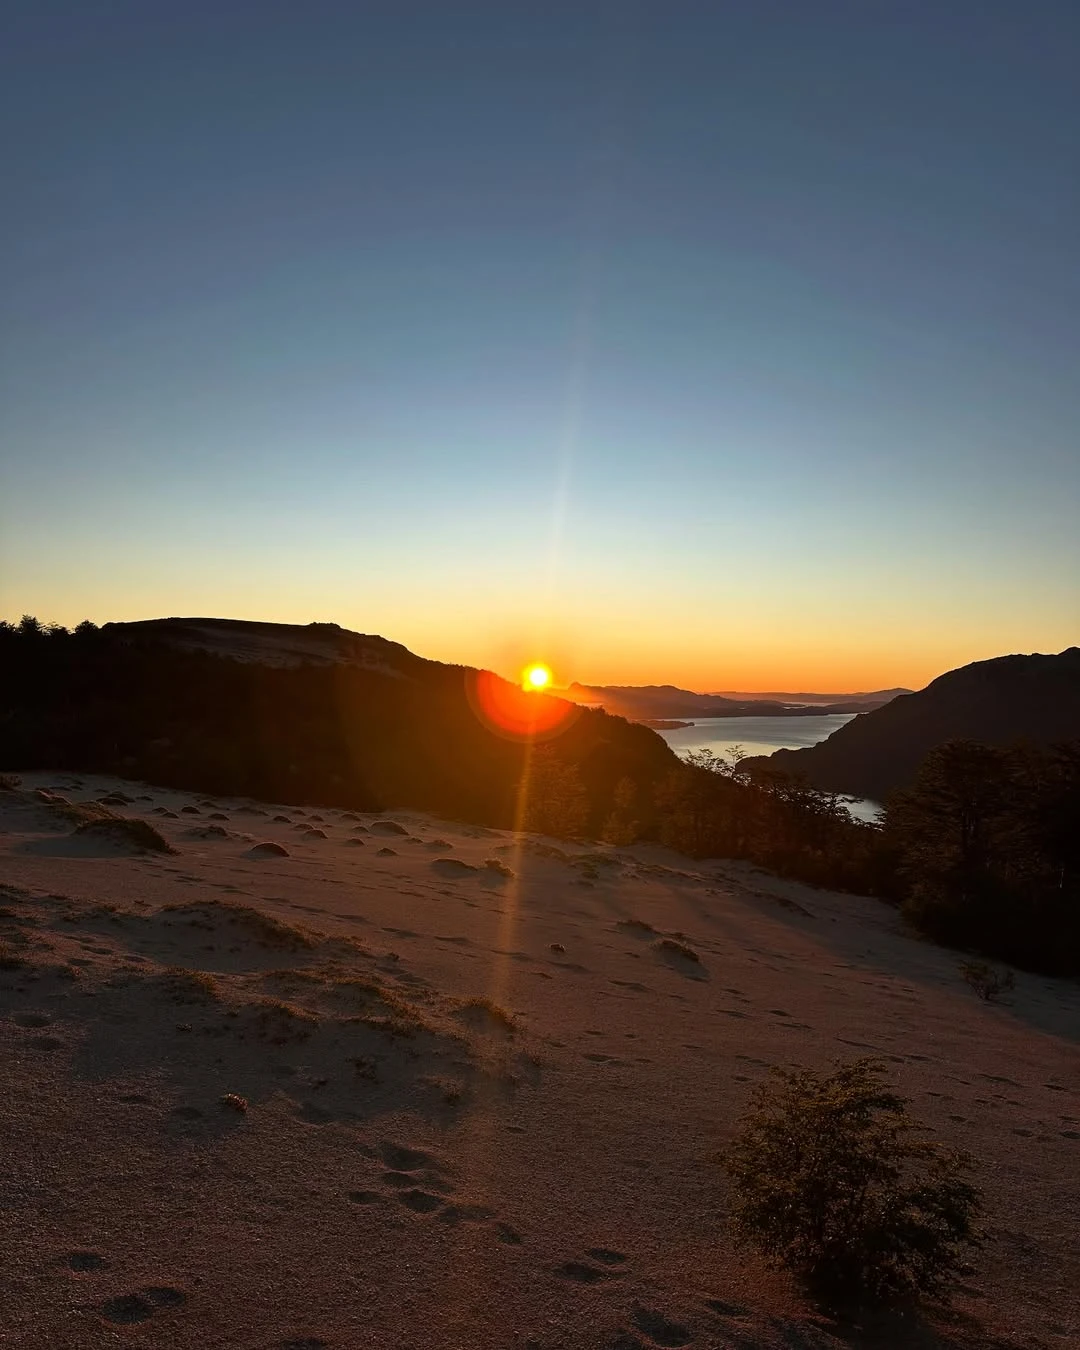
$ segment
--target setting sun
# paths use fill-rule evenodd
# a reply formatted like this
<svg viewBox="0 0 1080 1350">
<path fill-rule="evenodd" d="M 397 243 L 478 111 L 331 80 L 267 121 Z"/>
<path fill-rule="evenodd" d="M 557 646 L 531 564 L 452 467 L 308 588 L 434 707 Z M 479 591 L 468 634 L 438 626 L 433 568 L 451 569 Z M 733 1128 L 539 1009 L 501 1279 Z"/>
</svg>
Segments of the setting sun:
<svg viewBox="0 0 1080 1350">
<path fill-rule="evenodd" d="M 552 672 L 548 667 L 542 664 L 534 664 L 525 669 L 523 683 L 526 688 L 538 691 L 546 689 L 552 682 Z"/>
</svg>

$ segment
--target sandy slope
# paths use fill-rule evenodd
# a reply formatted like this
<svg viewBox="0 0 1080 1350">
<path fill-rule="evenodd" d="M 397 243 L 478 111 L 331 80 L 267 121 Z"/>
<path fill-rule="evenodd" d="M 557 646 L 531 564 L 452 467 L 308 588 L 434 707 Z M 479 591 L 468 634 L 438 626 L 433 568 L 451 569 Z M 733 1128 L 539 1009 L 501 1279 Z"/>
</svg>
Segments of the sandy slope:
<svg viewBox="0 0 1080 1350">
<path fill-rule="evenodd" d="M 955 956 L 908 938 L 885 907 L 646 850 L 581 850 L 394 812 L 395 831 L 371 816 L 209 799 L 96 778 L 28 774 L 24 788 L 52 788 L 77 803 L 118 788 L 135 800 L 112 809 L 155 822 L 178 852 L 148 855 L 77 835 L 56 805 L 0 793 L 0 1345 L 7 1347 L 292 1347 L 561 1347 L 925 1345 L 1080 1346 L 1080 995 L 1075 985 L 1020 975 L 1012 1007 L 981 1004 L 957 976 Z M 730 1245 L 724 1226 L 726 1185 L 714 1159 L 768 1065 L 812 1065 L 876 1050 L 924 1119 L 978 1156 L 992 1238 L 950 1317 L 842 1328 L 810 1312 L 785 1280 Z M 656 949 L 661 934 L 679 934 L 701 961 Z M 221 1104 L 227 1092 L 247 1098 L 246 1113 Z M 288 857 L 253 848 L 272 840 Z"/>
</svg>

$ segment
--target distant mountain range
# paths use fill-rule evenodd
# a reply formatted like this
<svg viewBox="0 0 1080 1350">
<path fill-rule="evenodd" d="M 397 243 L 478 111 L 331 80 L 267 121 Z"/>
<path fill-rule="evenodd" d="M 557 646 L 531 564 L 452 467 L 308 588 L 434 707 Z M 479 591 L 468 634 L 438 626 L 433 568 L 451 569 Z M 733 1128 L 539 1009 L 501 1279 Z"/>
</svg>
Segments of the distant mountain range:
<svg viewBox="0 0 1080 1350">
<path fill-rule="evenodd" d="M 813 747 L 776 751 L 773 755 L 746 761 L 747 766 L 766 765 L 805 776 L 814 786 L 878 800 L 910 781 L 920 762 L 931 749 L 950 739 L 968 739 L 1001 746 L 1021 741 L 1044 744 L 1080 739 L 1080 648 L 1074 646 L 1056 655 L 1011 655 L 967 665 L 940 676 L 920 692 L 899 696 L 877 709 L 856 718 Z"/>
<path fill-rule="evenodd" d="M 725 690 L 715 691 L 710 695 L 740 702 L 763 702 L 812 705 L 831 704 L 859 705 L 862 709 L 881 706 L 898 696 L 911 693 L 910 689 L 900 687 L 892 689 L 870 692 L 831 694 L 808 692 L 744 692 Z"/>
<path fill-rule="evenodd" d="M 669 685 L 653 686 L 588 686 L 576 682 L 558 692 L 561 696 L 581 705 L 600 707 L 610 713 L 635 721 L 654 721 L 668 719 L 757 716 L 789 717 L 838 713 L 860 713 L 881 706 L 904 691 L 893 690 L 832 698 L 821 695 L 744 695 L 700 694 Z"/>
</svg>

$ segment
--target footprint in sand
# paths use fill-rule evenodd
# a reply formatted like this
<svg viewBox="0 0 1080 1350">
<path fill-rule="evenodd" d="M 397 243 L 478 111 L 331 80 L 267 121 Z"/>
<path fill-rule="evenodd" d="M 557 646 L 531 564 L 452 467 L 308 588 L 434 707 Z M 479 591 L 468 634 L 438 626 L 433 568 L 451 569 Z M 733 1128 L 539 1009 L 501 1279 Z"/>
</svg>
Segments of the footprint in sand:
<svg viewBox="0 0 1080 1350">
<path fill-rule="evenodd" d="M 351 1203 L 361 1205 L 369 1205 L 379 1203 L 383 1198 L 377 1191 L 369 1190 L 358 1190 L 349 1192 L 347 1198 Z"/>
<path fill-rule="evenodd" d="M 97 1271 L 103 1268 L 106 1260 L 99 1254 L 91 1251 L 76 1251 L 69 1254 L 67 1258 L 67 1265 L 72 1271 L 81 1272 L 90 1272 Z"/>
<path fill-rule="evenodd" d="M 481 1204 L 452 1204 L 444 1207 L 438 1215 L 439 1221 L 454 1226 L 464 1222 L 481 1222 L 493 1218 L 495 1214 L 494 1210 Z"/>
<path fill-rule="evenodd" d="M 23 1012 L 13 1014 L 11 1020 L 17 1025 L 27 1028 L 39 1028 L 50 1024 L 52 1019 L 46 1014 L 38 1012 Z"/>
<path fill-rule="evenodd" d="M 441 1196 L 415 1188 L 400 1193 L 398 1199 L 403 1205 L 417 1213 L 432 1213 L 445 1203 Z"/>
<path fill-rule="evenodd" d="M 598 1283 L 615 1277 L 615 1272 L 600 1267 L 577 1261 L 568 1261 L 556 1267 L 554 1273 L 562 1279 L 584 1284 Z"/>
<path fill-rule="evenodd" d="M 304 1102 L 297 1111 L 298 1118 L 308 1124 L 315 1126 L 323 1126 L 335 1119 L 332 1112 L 312 1102 Z"/>
<path fill-rule="evenodd" d="M 432 1162 L 431 1156 L 424 1151 L 386 1141 L 379 1146 L 379 1153 L 386 1165 L 396 1172 L 410 1172 L 418 1170 Z"/>
<path fill-rule="evenodd" d="M 49 1053 L 61 1049 L 64 1045 L 64 1041 L 58 1037 L 52 1036 L 38 1036 L 31 1039 L 28 1043 L 33 1050 L 43 1053 Z"/>
<path fill-rule="evenodd" d="M 159 1310 L 181 1307 L 186 1301 L 188 1296 L 177 1288 L 169 1286 L 153 1286 L 107 1300 L 102 1306 L 102 1313 L 110 1321 L 120 1324 L 131 1324 L 146 1320 Z"/>
<path fill-rule="evenodd" d="M 718 1315 L 729 1317 L 742 1317 L 746 1315 L 747 1309 L 741 1305 L 718 1299 L 705 1299 L 705 1306 Z"/>
<path fill-rule="evenodd" d="M 607 1266 L 612 1267 L 624 1264 L 628 1259 L 626 1255 L 616 1250 L 603 1247 L 588 1248 L 587 1255 Z"/>
<path fill-rule="evenodd" d="M 637 1304 L 631 1314 L 634 1325 L 647 1336 L 655 1345 L 663 1347 L 680 1347 L 690 1344 L 693 1338 L 689 1328 L 669 1319 L 659 1312 Z"/>
<path fill-rule="evenodd" d="M 405 1189 L 415 1186 L 416 1178 L 408 1172 L 396 1171 L 389 1171 L 381 1175 L 382 1184 L 398 1189 Z"/>
</svg>

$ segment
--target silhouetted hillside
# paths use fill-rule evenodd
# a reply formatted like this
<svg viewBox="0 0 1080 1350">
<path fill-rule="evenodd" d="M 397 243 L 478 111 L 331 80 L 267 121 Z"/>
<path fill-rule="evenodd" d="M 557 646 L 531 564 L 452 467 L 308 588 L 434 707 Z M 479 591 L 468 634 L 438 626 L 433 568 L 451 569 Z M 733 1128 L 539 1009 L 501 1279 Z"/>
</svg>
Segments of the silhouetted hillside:
<svg viewBox="0 0 1080 1350">
<path fill-rule="evenodd" d="M 521 691 L 489 674 L 426 660 L 385 639 L 352 633 L 331 624 L 283 625 L 209 619 L 168 619 L 49 631 L 28 620 L 18 627 L 0 626 L 0 765 L 7 769 L 61 768 L 120 773 L 155 783 L 280 801 L 372 809 L 402 804 L 497 826 L 512 826 L 525 749 L 521 740 L 499 735 L 484 717 L 478 690 L 513 714 L 516 705 L 557 710 L 558 700 Z M 677 767 L 674 755 L 656 733 L 607 714 L 563 704 L 567 723 L 554 741 L 559 758 L 575 771 L 586 794 L 585 828 L 596 830 L 612 811 L 616 785 L 629 778 L 647 817 L 654 784 Z"/>
<path fill-rule="evenodd" d="M 880 709 L 860 715 L 813 748 L 781 750 L 768 757 L 745 762 L 748 767 L 764 766 L 804 776 L 815 787 L 881 800 L 893 789 L 908 785 L 927 753 L 944 742 L 961 739 L 1002 746 L 1021 741 L 1042 745 L 1080 739 L 1080 648 L 1072 647 L 1057 655 L 1013 655 L 975 663 L 944 674 L 920 692 L 898 697 Z"/>
</svg>

